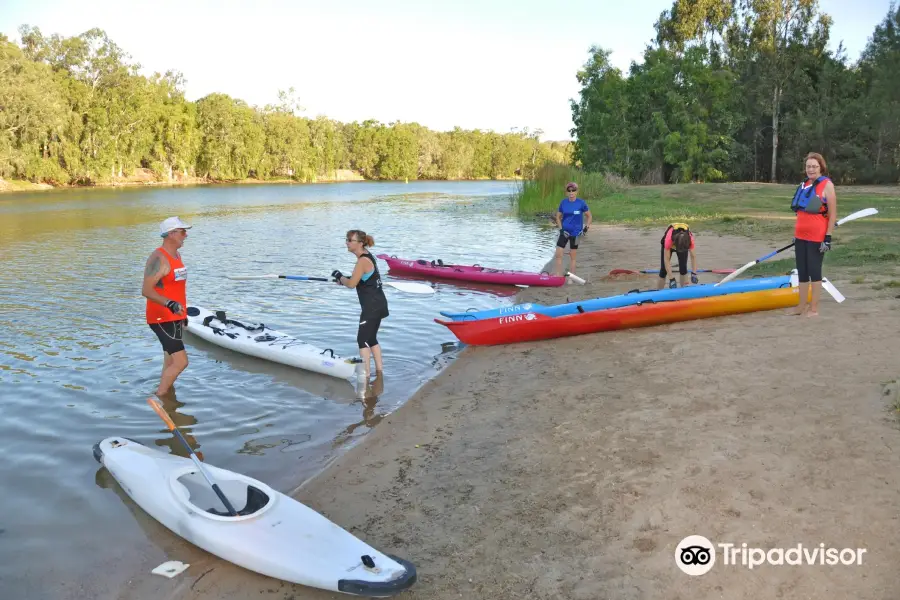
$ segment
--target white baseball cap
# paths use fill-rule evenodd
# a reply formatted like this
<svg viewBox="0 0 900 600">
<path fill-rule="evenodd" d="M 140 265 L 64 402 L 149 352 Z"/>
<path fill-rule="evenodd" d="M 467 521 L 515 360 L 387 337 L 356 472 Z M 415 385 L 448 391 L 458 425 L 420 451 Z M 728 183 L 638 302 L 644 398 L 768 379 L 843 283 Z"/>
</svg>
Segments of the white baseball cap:
<svg viewBox="0 0 900 600">
<path fill-rule="evenodd" d="M 177 216 L 166 218 L 160 225 L 160 234 L 162 235 L 179 228 L 190 229 L 192 226 L 185 223 Z"/>
</svg>

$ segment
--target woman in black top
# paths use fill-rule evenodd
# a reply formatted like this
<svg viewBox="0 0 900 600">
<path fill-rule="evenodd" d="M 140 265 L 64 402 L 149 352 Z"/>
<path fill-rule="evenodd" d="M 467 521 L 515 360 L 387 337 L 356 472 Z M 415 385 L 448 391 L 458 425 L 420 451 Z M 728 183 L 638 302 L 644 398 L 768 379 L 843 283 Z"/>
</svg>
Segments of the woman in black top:
<svg viewBox="0 0 900 600">
<path fill-rule="evenodd" d="M 383 291 L 382 284 L 375 257 L 367 250 L 374 245 L 374 239 L 361 230 L 349 230 L 346 236 L 347 249 L 357 257 L 354 269 L 350 277 L 345 277 L 338 269 L 331 273 L 336 283 L 356 289 L 361 309 L 357 341 L 365 367 L 366 379 L 370 374 L 370 357 L 374 357 L 376 368 L 376 374 L 383 373 L 383 366 L 381 350 L 376 336 L 382 319 L 389 316 L 387 300 Z"/>
</svg>

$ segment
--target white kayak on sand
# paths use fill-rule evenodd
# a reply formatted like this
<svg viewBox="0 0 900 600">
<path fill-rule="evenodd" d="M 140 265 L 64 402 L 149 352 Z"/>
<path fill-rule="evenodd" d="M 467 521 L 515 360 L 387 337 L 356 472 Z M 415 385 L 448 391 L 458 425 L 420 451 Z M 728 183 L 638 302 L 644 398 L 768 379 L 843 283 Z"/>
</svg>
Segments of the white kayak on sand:
<svg viewBox="0 0 900 600">
<path fill-rule="evenodd" d="M 224 311 L 211 311 L 198 305 L 191 305 L 187 308 L 188 322 L 187 331 L 213 344 L 241 353 L 290 366 L 345 379 L 357 378 L 364 372 L 361 357 L 343 357 L 337 354 L 331 349 L 323 349 L 271 328 L 262 323 L 241 321 L 229 318 Z"/>
<path fill-rule="evenodd" d="M 204 463 L 204 468 L 238 512 L 238 516 L 231 516 L 192 460 L 157 450 L 123 437 L 108 437 L 93 446 L 93 455 L 113 476 L 132 500 L 154 518 L 179 536 L 214 555 L 252 571 L 292 583 L 367 597 L 391 597 L 411 587 L 417 579 L 415 567 L 405 560 L 380 552 L 310 508 L 252 478 Z"/>
</svg>

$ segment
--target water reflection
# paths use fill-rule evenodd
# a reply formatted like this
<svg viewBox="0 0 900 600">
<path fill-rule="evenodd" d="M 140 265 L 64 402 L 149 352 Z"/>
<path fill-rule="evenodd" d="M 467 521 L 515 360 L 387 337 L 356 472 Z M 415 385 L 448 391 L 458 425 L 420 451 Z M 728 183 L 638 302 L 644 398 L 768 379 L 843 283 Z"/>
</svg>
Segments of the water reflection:
<svg viewBox="0 0 900 600">
<path fill-rule="evenodd" d="M 265 376 L 267 380 L 285 384 L 304 391 L 316 397 L 339 402 L 351 402 L 356 399 L 354 386 L 350 381 L 238 353 L 216 345 L 194 335 L 185 336 L 185 346 L 201 351 L 202 355 L 191 352 L 191 360 L 197 361 L 208 358 L 221 367 L 237 373 L 250 373 Z M 210 385 L 215 385 L 211 380 Z"/>
<path fill-rule="evenodd" d="M 290 451 L 295 451 L 300 448 L 292 450 L 288 450 L 295 446 L 299 447 L 312 440 L 311 434 L 301 433 L 288 436 L 282 435 L 259 438 L 246 441 L 241 449 L 237 450 L 238 454 L 261 456 L 266 454 L 265 450 L 281 447 L 281 452 Z"/>
<path fill-rule="evenodd" d="M 131 516 L 134 522 L 144 534 L 146 540 L 163 552 L 167 556 L 177 556 L 184 561 L 194 563 L 198 559 L 203 558 L 206 553 L 176 535 L 142 508 L 128 495 L 106 467 L 101 465 L 95 474 L 94 484 L 99 488 L 112 491 Z"/>
<path fill-rule="evenodd" d="M 366 223 L 377 241 L 377 251 L 402 256 L 441 256 L 444 262 L 514 265 L 525 270 L 540 269 L 552 255 L 554 238 L 506 213 L 506 182 L 411 182 L 408 186 L 385 183 L 92 190 L 0 195 L 0 255 L 8 258 L 0 285 L 0 387 L 16 392 L 4 396 L 4 418 L 0 420 L 0 447 L 6 459 L 0 470 L 0 489 L 16 489 L 0 501 L 2 512 L 41 526 L 21 534 L 8 524 L 0 537 L 0 580 L 6 597 L 69 600 L 85 592 L 60 589 L 101 579 L 93 566 L 107 557 L 125 560 L 121 548 L 139 548 L 144 537 L 115 497 L 94 486 L 94 463 L 84 451 L 106 436 L 131 436 L 162 452 L 186 458 L 188 452 L 144 401 L 159 382 L 159 345 L 143 321 L 140 275 L 148 251 L 158 244 L 158 222 L 174 213 L 195 225 L 188 253 L 191 301 L 247 315 L 344 355 L 356 354 L 358 304 L 355 294 L 331 285 L 301 282 L 239 283 L 225 278 L 226 273 L 320 273 L 351 264 L 342 238 L 348 222 Z M 176 392 L 158 400 L 191 444 L 216 464 L 288 490 L 316 474 L 331 459 L 361 439 L 455 355 L 440 345 L 455 338 L 431 319 L 441 310 L 454 312 L 495 308 L 520 288 L 447 281 L 435 284 L 436 294 L 424 296 L 391 292 L 391 316 L 382 326 L 387 380 L 377 377 L 356 388 L 351 382 L 245 356 L 188 336 L 190 365 L 179 379 Z M 152 540 L 155 522 L 138 519 L 139 525 Z"/>
<path fill-rule="evenodd" d="M 408 273 L 400 273 L 388 272 L 390 278 L 394 280 L 432 283 L 435 290 L 445 294 L 466 295 L 472 292 L 488 294 L 499 297 L 512 297 L 523 289 L 513 285 L 505 285 L 499 284 L 458 280 Z"/>
<path fill-rule="evenodd" d="M 200 446 L 195 437 L 191 435 L 191 426 L 196 425 L 198 421 L 194 416 L 177 410 L 185 406 L 185 402 L 180 402 L 176 396 L 176 392 L 173 388 L 169 393 L 158 396 L 159 403 L 190 445 L 201 459 L 202 455 L 199 451 Z M 169 448 L 170 453 L 186 458 L 191 457 L 184 445 L 167 427 L 157 432 L 168 434 L 164 437 L 154 440 L 156 446 Z"/>
<path fill-rule="evenodd" d="M 384 392 L 384 374 L 376 372 L 375 376 L 368 381 L 362 381 L 358 383 L 357 388 L 358 397 L 362 406 L 362 419 L 348 426 L 334 437 L 332 448 L 338 448 L 348 442 L 356 430 L 363 426 L 369 429 L 373 428 L 382 420 L 386 413 L 382 412 L 376 413 L 378 399 Z"/>
<path fill-rule="evenodd" d="M 432 367 L 439 370 L 445 367 L 458 356 L 460 350 L 465 347 L 464 343 L 456 341 L 450 342 L 441 342 L 441 352 L 435 356 L 431 362 Z"/>
</svg>

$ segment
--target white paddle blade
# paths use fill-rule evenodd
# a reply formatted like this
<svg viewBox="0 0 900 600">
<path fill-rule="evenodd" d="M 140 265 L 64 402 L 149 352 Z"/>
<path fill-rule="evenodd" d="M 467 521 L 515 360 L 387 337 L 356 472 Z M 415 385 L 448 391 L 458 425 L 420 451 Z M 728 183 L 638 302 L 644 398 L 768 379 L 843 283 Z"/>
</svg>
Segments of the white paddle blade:
<svg viewBox="0 0 900 600">
<path fill-rule="evenodd" d="M 567 272 L 567 276 L 573 281 L 579 284 L 584 285 L 587 281 L 570 272 Z"/>
<path fill-rule="evenodd" d="M 822 287 L 834 298 L 836 302 L 841 303 L 846 299 L 828 279 L 823 277 L 822 283 Z"/>
<path fill-rule="evenodd" d="M 836 225 L 840 225 L 846 222 L 873 215 L 878 214 L 877 209 L 873 208 L 867 208 L 853 213 L 837 221 Z"/>
<path fill-rule="evenodd" d="M 390 286 L 400 291 L 418 294 L 434 294 L 435 290 L 429 286 L 424 284 L 409 282 L 383 282 L 383 285 Z"/>
<path fill-rule="evenodd" d="M 756 261 L 751 261 L 727 276 L 713 286 L 715 287 L 732 280 L 748 269 L 757 264 Z"/>
<path fill-rule="evenodd" d="M 250 280 L 267 279 L 271 279 L 278 278 L 278 274 L 267 274 L 263 275 L 241 275 L 243 276 L 235 275 L 227 275 L 226 278 L 233 280 Z"/>
</svg>

